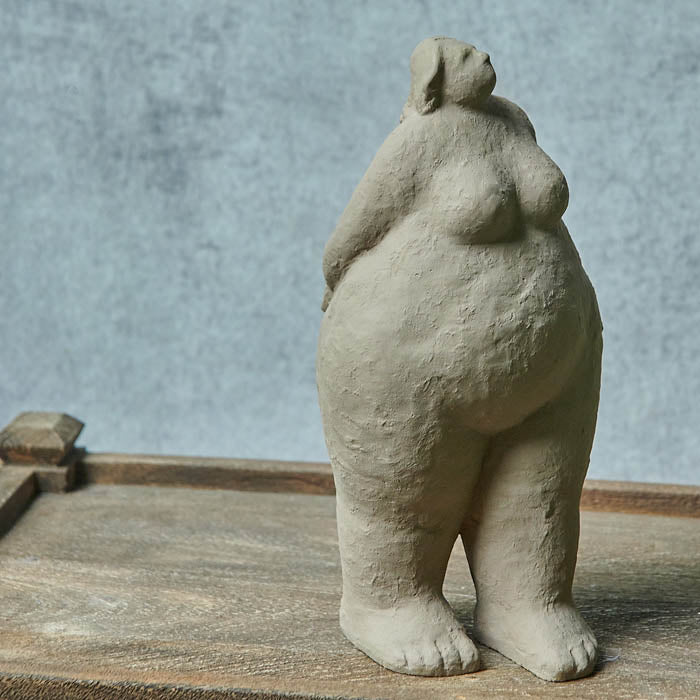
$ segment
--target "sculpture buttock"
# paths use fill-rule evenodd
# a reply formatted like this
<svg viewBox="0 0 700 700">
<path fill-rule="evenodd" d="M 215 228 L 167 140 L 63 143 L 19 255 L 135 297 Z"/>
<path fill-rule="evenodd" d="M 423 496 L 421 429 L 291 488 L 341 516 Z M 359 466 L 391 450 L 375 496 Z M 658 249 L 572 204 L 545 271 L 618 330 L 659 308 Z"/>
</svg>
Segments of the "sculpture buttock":
<svg viewBox="0 0 700 700">
<path fill-rule="evenodd" d="M 474 637 L 542 678 L 567 681 L 593 672 L 597 641 L 573 604 L 572 587 L 579 535 L 579 501 L 594 434 L 599 394 L 602 330 L 595 295 L 562 218 L 568 202 L 568 186 L 559 168 L 537 145 L 532 125 L 520 107 L 491 93 L 497 80 L 488 55 L 452 38 L 433 38 L 422 41 L 411 56 L 411 90 L 399 124 L 381 147 L 352 196 L 324 251 L 323 267 L 327 285 L 317 359 L 317 380 L 323 424 L 337 490 L 337 513 L 343 584 L 340 621 L 346 637 L 375 661 L 392 670 L 415 675 L 452 675 L 478 669 L 478 652 L 443 596 L 442 583 L 456 537 L 461 536 L 476 590 Z"/>
</svg>

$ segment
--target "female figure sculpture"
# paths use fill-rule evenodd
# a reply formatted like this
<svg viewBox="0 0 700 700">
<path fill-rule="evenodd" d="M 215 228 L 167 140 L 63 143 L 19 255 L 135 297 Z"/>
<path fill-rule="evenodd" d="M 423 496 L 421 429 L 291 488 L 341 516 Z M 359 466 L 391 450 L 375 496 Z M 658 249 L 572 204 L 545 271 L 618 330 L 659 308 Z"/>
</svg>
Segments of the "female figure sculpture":
<svg viewBox="0 0 700 700">
<path fill-rule="evenodd" d="M 445 569 L 456 538 L 461 535 L 477 594 L 475 637 L 546 680 L 568 680 L 592 672 L 597 641 L 575 607 L 571 590 L 578 544 L 580 496 L 594 434 L 599 392 L 602 329 L 595 295 L 562 219 L 568 200 L 567 182 L 558 168 L 538 146 L 528 116 L 514 104 L 492 94 L 496 78 L 488 56 L 469 45 L 447 38 L 430 38 L 418 45 L 411 58 L 411 90 L 398 127 L 390 134 L 357 187 L 325 249 L 323 267 L 327 285 L 317 361 L 317 380 L 325 435 L 336 482 L 338 527 L 343 579 L 340 619 L 345 636 L 370 657 L 391 670 L 418 675 L 451 675 L 477 670 L 479 654 L 441 593 Z"/>
</svg>

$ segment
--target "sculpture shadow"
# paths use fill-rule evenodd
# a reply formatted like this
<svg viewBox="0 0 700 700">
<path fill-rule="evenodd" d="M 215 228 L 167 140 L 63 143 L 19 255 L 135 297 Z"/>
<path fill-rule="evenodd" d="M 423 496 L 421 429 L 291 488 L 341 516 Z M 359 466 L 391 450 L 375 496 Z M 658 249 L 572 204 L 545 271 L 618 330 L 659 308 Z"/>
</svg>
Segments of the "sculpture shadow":
<svg viewBox="0 0 700 700">
<path fill-rule="evenodd" d="M 574 586 L 574 593 L 578 607 L 595 632 L 602 647 L 623 647 L 626 639 L 655 640 L 672 635 L 677 642 L 696 640 L 697 636 L 698 615 L 700 611 L 700 562 L 674 562 L 673 566 L 658 565 L 655 569 L 646 561 L 631 562 L 626 559 L 623 571 L 588 570 L 580 576 L 581 584 Z"/>
<path fill-rule="evenodd" d="M 700 613 L 700 562 L 675 560 L 673 565 L 652 567 L 647 560 L 633 561 L 626 560 L 614 563 L 619 565 L 619 570 L 612 570 L 612 562 L 599 562 L 597 566 L 581 567 L 574 586 L 574 595 L 578 608 L 595 633 L 599 643 L 599 656 L 596 668 L 596 673 L 611 663 L 625 659 L 626 651 L 632 643 L 647 642 L 658 645 L 658 639 L 674 639 L 674 645 L 693 647 L 697 645 L 697 632 Z M 471 590 L 462 594 L 446 593 L 458 618 L 471 636 L 473 631 L 473 612 L 475 597 Z M 487 651 L 484 657 L 485 667 L 490 667 L 499 663 L 498 658 Z"/>
</svg>

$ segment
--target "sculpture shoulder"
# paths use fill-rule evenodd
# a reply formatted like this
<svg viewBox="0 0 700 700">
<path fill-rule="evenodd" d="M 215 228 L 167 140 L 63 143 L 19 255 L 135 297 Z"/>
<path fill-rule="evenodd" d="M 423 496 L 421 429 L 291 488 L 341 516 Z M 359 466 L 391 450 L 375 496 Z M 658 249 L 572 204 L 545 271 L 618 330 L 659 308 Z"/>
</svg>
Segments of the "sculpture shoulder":
<svg viewBox="0 0 700 700">
<path fill-rule="evenodd" d="M 517 128 L 527 130 L 531 135 L 533 139 L 536 139 L 535 131 L 533 126 L 524 110 L 516 104 L 505 98 L 492 95 L 488 101 L 487 109 L 491 113 L 512 123 Z"/>
<path fill-rule="evenodd" d="M 405 214 L 414 198 L 420 181 L 421 160 L 424 156 L 426 140 L 429 136 L 420 119 L 411 119 L 402 121 L 388 136 L 377 152 L 364 175 L 356 187 L 331 236 L 324 249 L 323 270 L 329 289 L 334 290 L 345 271 L 360 254 L 370 249 L 386 234 L 396 219 Z M 327 294 L 323 307 L 327 306 L 329 299 Z"/>
<path fill-rule="evenodd" d="M 424 155 L 434 137 L 431 131 L 429 120 L 422 117 L 415 116 L 405 119 L 394 128 L 387 137 L 377 153 L 370 168 L 382 171 L 390 170 L 395 171 L 405 168 L 409 171 L 414 170 L 417 159 Z"/>
</svg>

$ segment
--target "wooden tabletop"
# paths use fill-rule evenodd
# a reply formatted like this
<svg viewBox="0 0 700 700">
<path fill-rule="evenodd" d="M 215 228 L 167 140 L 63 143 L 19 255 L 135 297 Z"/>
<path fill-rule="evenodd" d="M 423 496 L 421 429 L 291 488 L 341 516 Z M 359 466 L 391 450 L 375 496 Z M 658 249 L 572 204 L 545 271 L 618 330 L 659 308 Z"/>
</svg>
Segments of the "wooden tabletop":
<svg viewBox="0 0 700 700">
<path fill-rule="evenodd" d="M 0 698 L 138 698 L 187 700 L 197 698 L 395 698 L 403 700 L 460 700 L 484 698 L 699 698 L 700 689 L 700 518 L 584 511 L 575 593 L 579 606 L 598 637 L 602 652 L 596 673 L 591 678 L 560 684 L 544 682 L 492 651 L 482 647 L 483 671 L 452 678 L 417 678 L 389 672 L 367 658 L 344 638 L 337 624 L 340 583 L 333 496 L 320 493 L 247 491 L 169 486 L 123 485 L 116 479 L 97 478 L 88 466 L 79 468 L 83 484 L 70 493 L 40 493 L 0 541 Z M 444 592 L 469 630 L 475 593 L 461 547 L 456 547 L 448 569 Z M 20 489 L 22 468 L 2 466 L 0 476 Z M 274 463 L 261 463 L 261 473 L 274 472 Z"/>
<path fill-rule="evenodd" d="M 602 653 L 594 676 L 569 683 L 547 683 L 483 646 L 481 672 L 452 678 L 421 678 L 392 673 L 371 661 L 342 637 L 337 620 L 340 590 L 333 479 L 329 464 L 120 454 L 92 454 L 74 444 L 84 423 L 63 413 L 31 412 L 20 415 L 0 433 L 0 611 L 0 698 L 36 700 L 217 700 L 227 698 L 349 698 L 413 700 L 461 700 L 485 698 L 700 698 L 700 487 L 587 480 L 583 490 L 581 547 L 574 590 L 579 606 L 599 639 Z M 444 593 L 469 630 L 475 593 L 462 549 L 457 543 L 448 568 Z"/>
</svg>

